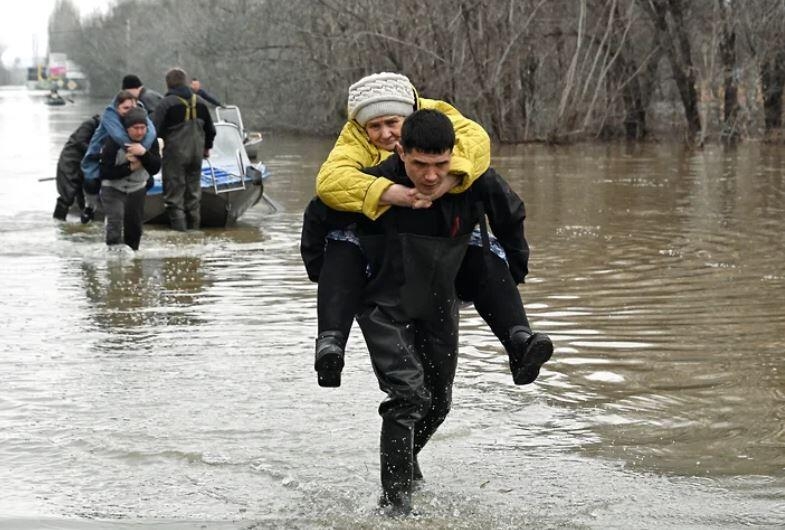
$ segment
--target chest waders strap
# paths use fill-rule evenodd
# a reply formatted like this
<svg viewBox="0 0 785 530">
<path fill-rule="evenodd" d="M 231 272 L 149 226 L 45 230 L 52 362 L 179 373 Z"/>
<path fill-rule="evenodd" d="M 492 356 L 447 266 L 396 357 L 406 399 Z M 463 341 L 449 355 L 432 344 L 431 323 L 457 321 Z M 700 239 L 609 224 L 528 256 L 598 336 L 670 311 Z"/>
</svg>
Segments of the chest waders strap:
<svg viewBox="0 0 785 530">
<path fill-rule="evenodd" d="M 177 95 L 178 100 L 186 107 L 185 119 L 186 121 L 195 120 L 197 116 L 196 109 L 196 95 L 192 94 L 190 101 L 187 100 Z"/>
<path fill-rule="evenodd" d="M 480 232 L 481 234 L 483 253 L 487 255 L 491 254 L 490 244 L 490 240 L 489 235 L 483 202 L 479 201 L 475 203 L 475 207 L 478 215 Z"/>
<path fill-rule="evenodd" d="M 401 242 L 398 236 L 398 232 L 395 223 L 395 218 L 397 213 L 394 209 L 390 209 L 382 218 L 382 224 L 386 242 L 387 252 L 400 258 L 403 252 Z M 391 262 L 396 283 L 402 285 L 405 281 L 405 276 L 402 263 L 400 259 L 393 259 Z"/>
</svg>

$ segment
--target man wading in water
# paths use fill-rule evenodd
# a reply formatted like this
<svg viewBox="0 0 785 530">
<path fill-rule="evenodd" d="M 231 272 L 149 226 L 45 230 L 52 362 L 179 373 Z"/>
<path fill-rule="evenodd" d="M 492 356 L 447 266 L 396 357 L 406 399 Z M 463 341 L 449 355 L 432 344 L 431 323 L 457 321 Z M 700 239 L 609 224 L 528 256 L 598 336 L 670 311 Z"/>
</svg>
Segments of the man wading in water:
<svg viewBox="0 0 785 530">
<path fill-rule="evenodd" d="M 362 250 L 369 264 L 370 276 L 362 292 L 362 301 L 357 318 L 366 341 L 380 388 L 388 395 L 378 409 L 382 419 L 380 451 L 382 495 L 379 503 L 393 514 L 409 514 L 412 509 L 411 497 L 416 457 L 447 416 L 450 409 L 452 386 L 457 363 L 458 309 L 455 282 L 474 227 L 480 223 L 486 253 L 490 252 L 485 221 L 486 214 L 499 232 L 502 246 L 510 248 L 526 248 L 523 234 L 524 208 L 522 201 L 494 172 L 485 172 L 463 193 L 445 195 L 433 201 L 430 208 L 421 209 L 393 206 L 378 221 L 356 214 L 356 230 Z M 445 115 L 435 110 L 418 110 L 403 122 L 400 145 L 395 154 L 378 166 L 367 170 L 371 175 L 413 187 L 427 195 L 442 184 L 448 173 L 455 140 L 453 125 Z M 524 261 L 510 265 L 525 268 L 528 254 L 517 253 L 514 258 Z"/>
</svg>

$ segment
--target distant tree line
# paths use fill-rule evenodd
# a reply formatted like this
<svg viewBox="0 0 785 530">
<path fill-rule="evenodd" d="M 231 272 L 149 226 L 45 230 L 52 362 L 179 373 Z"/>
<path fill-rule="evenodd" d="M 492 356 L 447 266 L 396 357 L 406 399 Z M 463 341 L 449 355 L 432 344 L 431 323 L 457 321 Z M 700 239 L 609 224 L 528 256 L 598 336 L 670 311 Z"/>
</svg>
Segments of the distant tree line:
<svg viewBox="0 0 785 530">
<path fill-rule="evenodd" d="M 70 0 L 60 0 L 50 21 L 50 49 L 65 52 L 86 70 L 96 94 L 114 94 L 124 73 L 137 73 L 150 88 L 163 89 L 163 74 L 170 66 L 182 66 L 222 100 L 240 106 L 247 121 L 256 126 L 333 135 L 344 119 L 347 86 L 368 72 L 395 71 L 408 75 L 422 96 L 447 100 L 484 125 L 495 139 L 505 142 L 565 142 L 593 138 L 683 137 L 689 143 L 750 137 L 781 139 L 785 66 L 785 0 L 429 0 L 221 0 L 122 0 L 106 14 L 82 21 Z"/>
</svg>

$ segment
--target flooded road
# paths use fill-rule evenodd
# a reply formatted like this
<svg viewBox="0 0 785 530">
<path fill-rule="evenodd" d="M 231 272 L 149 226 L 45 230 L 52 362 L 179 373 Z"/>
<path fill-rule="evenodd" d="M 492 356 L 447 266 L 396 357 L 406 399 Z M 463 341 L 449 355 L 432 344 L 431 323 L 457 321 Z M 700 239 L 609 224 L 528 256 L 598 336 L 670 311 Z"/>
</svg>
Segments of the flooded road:
<svg viewBox="0 0 785 530">
<path fill-rule="evenodd" d="M 332 141 L 268 134 L 259 155 L 272 173 L 265 190 L 278 209 L 259 204 L 235 228 L 182 233 L 147 226 L 139 253 L 119 257 L 105 252 L 101 225 L 54 222 L 55 184 L 37 180 L 53 176 L 60 149 L 74 128 L 105 102 L 83 100 L 55 109 L 19 90 L 0 90 L 0 280 L 2 333 L 0 337 L 0 528 L 662 528 L 785 527 L 785 148 L 749 143 L 732 150 L 713 146 L 694 153 L 673 145 L 544 147 L 506 146 L 494 149 L 493 164 L 526 200 L 531 273 L 521 290 L 534 327 L 551 335 L 557 350 L 535 385 L 514 387 L 501 346 L 471 307 L 462 311 L 459 367 L 452 413 L 420 458 L 426 484 L 414 497 L 419 517 L 392 521 L 377 515 L 379 390 L 358 328 L 353 329 L 341 388 L 319 389 L 312 367 L 316 289 L 305 276 L 298 249 L 302 211 L 313 192 L 314 176 Z"/>
</svg>

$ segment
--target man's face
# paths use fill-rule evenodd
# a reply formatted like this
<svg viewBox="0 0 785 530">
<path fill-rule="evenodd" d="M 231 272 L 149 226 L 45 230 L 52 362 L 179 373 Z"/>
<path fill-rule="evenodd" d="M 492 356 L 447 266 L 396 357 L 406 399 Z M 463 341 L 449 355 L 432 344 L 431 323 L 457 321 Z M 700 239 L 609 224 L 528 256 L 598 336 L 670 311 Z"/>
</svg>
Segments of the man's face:
<svg viewBox="0 0 785 530">
<path fill-rule="evenodd" d="M 371 143 L 380 149 L 388 151 L 393 151 L 400 138 L 401 128 L 404 120 L 403 116 L 391 115 L 374 118 L 366 122 L 365 129 Z"/>
<path fill-rule="evenodd" d="M 196 80 L 192 80 L 191 83 L 191 85 L 192 91 L 197 92 L 200 90 L 201 86 L 200 81 Z"/>
<path fill-rule="evenodd" d="M 132 99 L 128 99 L 117 105 L 117 111 L 120 116 L 125 116 L 128 112 L 130 110 L 136 106 L 136 100 Z"/>
<path fill-rule="evenodd" d="M 414 184 L 416 189 L 422 193 L 427 194 L 431 194 L 442 182 L 449 172 L 452 152 L 447 150 L 440 154 L 423 153 L 417 149 L 412 149 L 409 153 L 404 152 L 402 148 L 398 146 L 397 151 L 404 164 L 407 175 Z"/>
<path fill-rule="evenodd" d="M 127 128 L 127 132 L 130 139 L 134 142 L 140 142 L 144 137 L 147 132 L 147 124 L 135 124 Z"/>
</svg>

